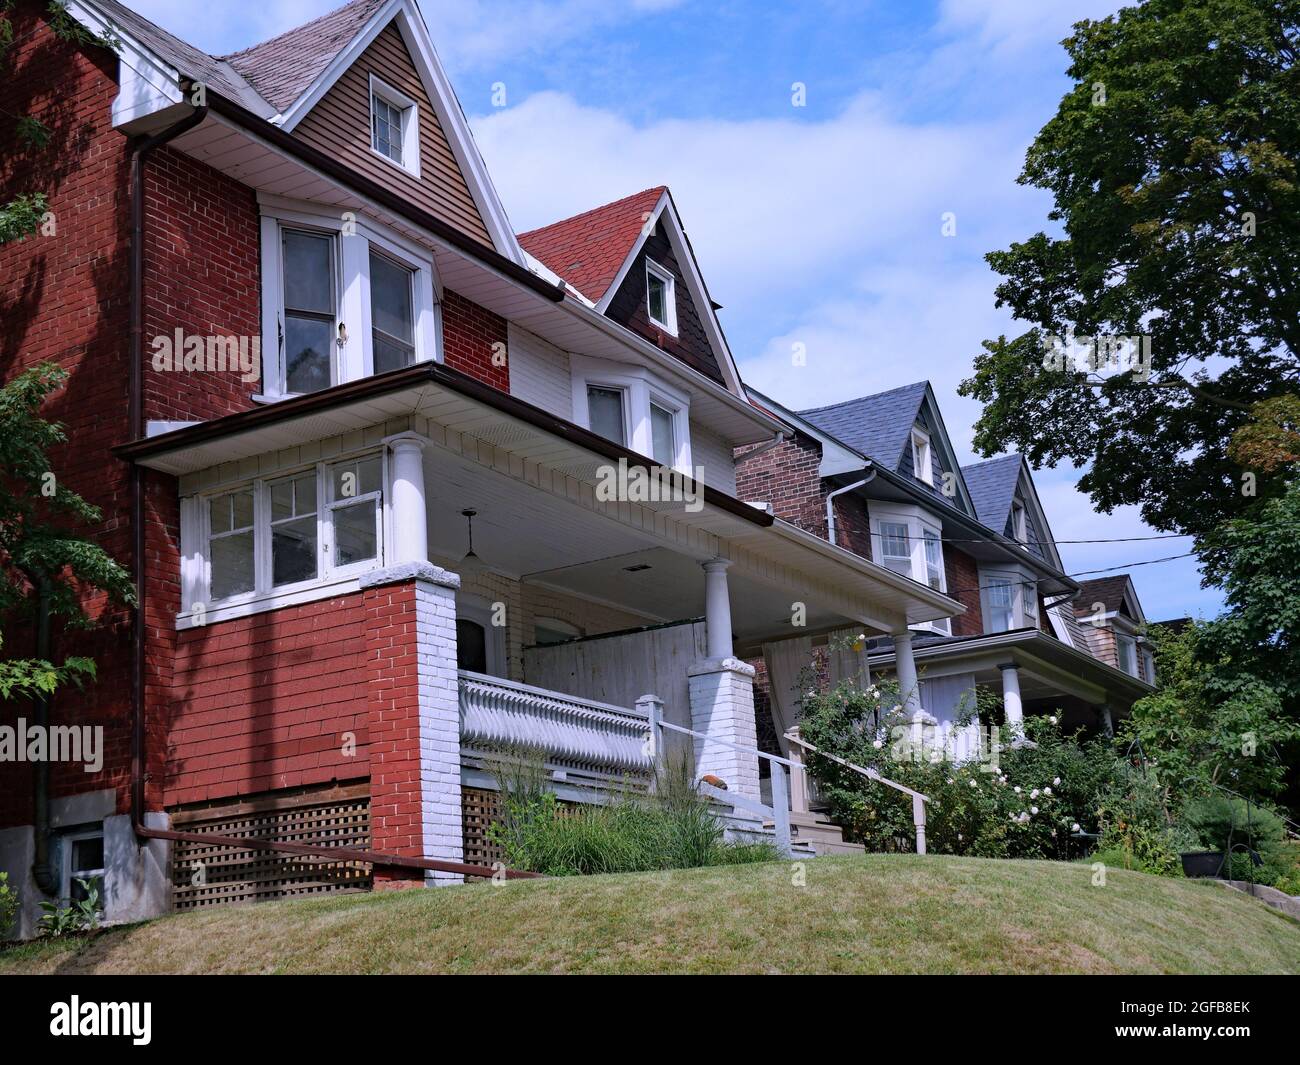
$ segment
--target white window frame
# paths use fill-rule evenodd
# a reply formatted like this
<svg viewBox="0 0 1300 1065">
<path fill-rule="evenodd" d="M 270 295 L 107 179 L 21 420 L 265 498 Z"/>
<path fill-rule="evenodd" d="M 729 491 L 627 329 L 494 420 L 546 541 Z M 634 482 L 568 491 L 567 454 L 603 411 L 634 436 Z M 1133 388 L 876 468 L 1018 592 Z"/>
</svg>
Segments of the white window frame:
<svg viewBox="0 0 1300 1065">
<path fill-rule="evenodd" d="M 261 196 L 262 359 L 262 392 L 254 399 L 266 402 L 295 397 L 288 389 L 281 339 L 284 319 L 281 237 L 284 228 L 333 235 L 336 249 L 336 338 L 340 322 L 345 327 L 346 343 L 333 345 L 331 381 L 333 386 L 371 376 L 374 372 L 369 266 L 371 248 L 414 273 L 412 309 L 415 362 L 442 361 L 441 286 L 431 252 L 368 218 L 349 213 L 322 214 L 316 206 L 269 196 Z"/>
<path fill-rule="evenodd" d="M 910 438 L 912 451 L 913 467 L 914 476 L 925 484 L 933 486 L 934 482 L 933 471 L 931 438 L 928 432 L 919 426 L 913 426 Z"/>
<path fill-rule="evenodd" d="M 676 279 L 672 272 L 647 257 L 645 261 L 646 269 L 646 293 L 647 317 L 651 324 L 676 337 L 678 330 L 676 307 Z M 653 317 L 650 311 L 649 288 L 651 276 L 665 283 L 665 306 L 667 321 L 661 321 Z"/>
<path fill-rule="evenodd" d="M 456 619 L 470 621 L 483 627 L 485 632 L 485 652 L 487 671 L 486 675 L 508 679 L 508 659 L 506 645 L 506 626 L 492 625 L 493 607 L 487 599 L 458 592 L 456 596 Z"/>
<path fill-rule="evenodd" d="M 1012 507 L 1012 530 L 1013 538 L 1020 544 L 1028 544 L 1028 525 L 1027 510 L 1024 504 L 1018 500 L 1013 500 Z"/>
<path fill-rule="evenodd" d="M 1133 636 L 1116 631 L 1115 636 L 1116 655 L 1117 665 L 1120 670 L 1131 676 L 1140 678 L 1137 641 Z"/>
<path fill-rule="evenodd" d="M 369 447 L 314 462 L 287 466 L 262 475 L 215 485 L 181 499 L 181 610 L 176 619 L 177 629 L 186 629 L 286 606 L 309 602 L 354 589 L 360 574 L 384 566 L 391 527 L 391 468 L 387 448 Z M 317 566 L 315 578 L 273 587 L 272 582 L 270 485 L 308 472 L 316 474 Z M 254 590 L 214 601 L 211 597 L 211 576 L 209 500 L 235 491 L 252 489 L 254 506 Z M 376 512 L 377 558 L 340 566 L 333 565 L 333 511 L 339 505 L 348 505 L 378 496 Z M 332 499 L 332 468 L 374 456 L 381 457 L 381 491 L 337 501 Z"/>
<path fill-rule="evenodd" d="M 369 79 L 368 111 L 369 115 L 370 149 L 374 155 L 418 179 L 420 170 L 419 106 L 415 100 L 372 73 Z M 394 160 L 376 147 L 374 129 L 374 98 L 380 99 L 399 112 L 401 127 L 401 139 L 402 161 Z"/>
<path fill-rule="evenodd" d="M 1025 628 L 1039 628 L 1039 615 L 1037 599 L 1037 582 L 1031 572 L 1014 567 L 1002 566 L 992 569 L 980 568 L 979 573 L 980 596 L 984 630 L 986 634 L 992 634 L 996 631 L 1010 631 Z M 990 627 L 991 607 L 988 594 L 990 583 L 995 580 L 1005 580 L 1011 582 L 1012 594 L 1012 624 L 1010 630 L 994 630 Z"/>
<path fill-rule="evenodd" d="M 616 389 L 624 393 L 625 447 L 654 462 L 650 406 L 652 402 L 673 414 L 676 455 L 671 468 L 692 474 L 692 455 L 689 418 L 690 396 L 643 368 L 572 355 L 571 363 L 574 422 L 585 428 L 591 429 L 587 392 L 588 387 Z"/>
<path fill-rule="evenodd" d="M 61 891 L 61 901 L 71 902 L 73 879 L 86 879 L 97 876 L 100 881 L 99 904 L 97 912 L 102 915 L 105 909 L 107 889 L 106 867 L 107 863 L 107 852 L 105 834 L 103 827 L 72 831 L 62 834 Z M 97 870 L 73 870 L 72 865 L 73 845 L 75 841 L 99 838 L 104 849 L 105 867 Z M 74 873 L 80 874 L 74 878 Z"/>
<path fill-rule="evenodd" d="M 930 567 L 925 548 L 926 534 L 930 534 L 939 543 L 939 591 L 946 595 L 946 560 L 943 553 L 942 521 L 922 508 L 910 505 L 881 505 L 871 502 L 868 515 L 872 546 L 872 562 L 885 566 L 883 524 L 893 523 L 907 526 L 911 578 L 928 588 Z M 946 635 L 951 635 L 951 619 L 945 618 L 910 626 L 911 628 Z"/>
</svg>

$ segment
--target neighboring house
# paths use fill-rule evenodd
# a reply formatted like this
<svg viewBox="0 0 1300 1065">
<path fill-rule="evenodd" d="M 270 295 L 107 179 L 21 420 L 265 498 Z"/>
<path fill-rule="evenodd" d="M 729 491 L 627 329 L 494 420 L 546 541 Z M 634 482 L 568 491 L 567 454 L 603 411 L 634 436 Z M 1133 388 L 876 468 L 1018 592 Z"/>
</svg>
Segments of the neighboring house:
<svg viewBox="0 0 1300 1065">
<path fill-rule="evenodd" d="M 13 77 L 0 89 L 0 108 L 22 114 L 30 99 L 57 98 L 56 161 L 6 149 L 0 169 L 0 198 L 37 186 L 48 191 L 59 235 L 0 246 L 0 298 L 6 311 L 3 375 L 52 359 L 72 374 L 50 409 L 71 437 L 53 456 L 57 476 L 104 510 L 98 540 L 136 574 L 140 611 L 105 614 L 103 630 L 56 653 L 95 653 L 101 676 L 85 693 L 59 692 L 54 721 L 103 728 L 105 765 L 56 764 L 39 796 L 30 764 L 0 766 L 0 863 L 24 898 L 20 932 L 30 934 L 41 897 L 32 867 L 66 898 L 78 876 L 100 879 L 110 921 L 223 902 L 460 876 L 417 863 L 491 860 L 482 830 L 496 802 L 484 758 L 503 743 L 540 745 L 561 797 L 580 801 L 611 779 L 648 772 L 646 694 L 663 701 L 665 719 L 720 743 L 696 741 L 697 771 L 720 775 L 738 798 L 759 794 L 750 649 L 837 629 L 898 637 L 905 670 L 908 626 L 962 624 L 960 602 L 805 525 L 738 499 L 732 452 L 789 437 L 787 423 L 747 397 L 668 190 L 652 190 L 516 238 L 413 0 L 359 0 L 298 29 L 225 58 L 205 55 L 112 0 L 71 0 L 71 16 L 121 42 L 118 54 L 56 38 L 36 0 L 14 7 Z M 365 850 L 373 862 L 331 859 L 336 846 Z"/>
<path fill-rule="evenodd" d="M 1154 655 L 1144 635 L 1147 623 L 1131 579 L 1126 573 L 1117 576 L 1101 578 L 1081 582 L 1079 595 L 1074 603 L 1074 613 L 1091 653 L 1100 660 L 1150 684 L 1155 684 Z"/>
<path fill-rule="evenodd" d="M 1066 576 L 1027 464 L 1017 454 L 959 467 L 930 384 L 923 382 L 830 406 L 797 412 L 751 390 L 753 400 L 791 424 L 794 434 L 777 446 L 740 449 L 737 454 L 737 492 L 743 498 L 965 605 L 965 614 L 913 624 L 910 632 L 867 642 L 868 669 L 897 677 L 914 709 L 947 731 L 963 708 L 974 706 L 976 688 L 1000 694 L 1005 720 L 1013 724 L 1029 713 L 1061 713 L 1066 728 L 1108 729 L 1147 690 L 1150 674 L 1127 668 L 1103 646 L 1113 628 L 1122 642 L 1142 619 L 1127 577 L 1094 583 L 1127 590 L 1121 598 L 1102 595 L 1104 630 L 1082 621 L 1089 589 Z M 766 731 L 769 743 L 797 718 L 797 692 L 788 682 L 787 645 L 763 649 L 759 706 L 768 703 L 779 728 Z M 959 731 L 953 741 L 962 751 L 976 737 Z"/>
</svg>

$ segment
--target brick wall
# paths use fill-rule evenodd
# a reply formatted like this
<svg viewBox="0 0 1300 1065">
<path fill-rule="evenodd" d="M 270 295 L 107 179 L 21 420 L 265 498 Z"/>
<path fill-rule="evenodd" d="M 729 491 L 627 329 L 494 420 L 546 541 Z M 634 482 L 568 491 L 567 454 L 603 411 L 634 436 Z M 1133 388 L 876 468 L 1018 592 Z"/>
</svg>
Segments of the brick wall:
<svg viewBox="0 0 1300 1065">
<path fill-rule="evenodd" d="M 261 380 L 243 381 L 239 370 L 155 370 L 151 364 L 154 337 L 173 338 L 178 327 L 187 336 L 260 338 L 260 240 L 258 208 L 254 191 L 204 164 L 165 147 L 151 155 L 146 167 L 145 352 L 145 418 L 169 420 L 205 420 L 251 408 L 251 395 L 261 391 Z M 275 359 L 277 338 L 268 339 L 266 357 Z"/>
<path fill-rule="evenodd" d="M 508 359 L 500 358 L 501 365 L 494 365 L 493 356 L 497 350 L 504 356 L 507 351 L 507 320 L 447 289 L 442 300 L 442 317 L 444 360 L 446 365 L 466 373 L 505 392 L 509 392 L 509 372 Z"/>
<path fill-rule="evenodd" d="M 949 544 L 944 544 L 945 573 L 948 595 L 966 606 L 966 613 L 953 618 L 953 635 L 958 636 L 982 635 L 984 630 L 979 586 L 980 582 L 977 564 L 973 558 Z"/>
<path fill-rule="evenodd" d="M 116 93 L 117 58 L 103 49 L 80 49 L 55 37 L 42 17 L 46 4 L 20 0 L 10 15 L 14 34 L 0 88 L 0 203 L 23 194 L 45 193 L 53 214 L 54 232 L 0 245 L 0 376 L 6 381 L 37 362 L 52 361 L 69 373 L 66 385 L 48 401 L 43 415 L 64 424 L 70 443 L 50 450 L 51 473 L 104 512 L 103 521 L 86 532 L 123 564 L 130 565 L 130 532 L 125 509 L 129 495 L 126 467 L 108 453 L 127 433 L 128 247 L 129 226 L 126 140 L 111 129 L 110 108 Z M 81 765 L 56 764 L 51 767 L 51 794 L 56 797 L 124 784 L 129 764 L 130 613 L 91 596 L 85 606 L 106 627 L 68 639 L 55 632 L 54 657 L 75 653 L 90 655 L 97 663 L 99 679 L 82 690 L 57 694 L 51 710 L 51 723 L 104 727 L 105 770 L 87 775 Z M 0 826 L 31 822 L 31 766 L 7 763 L 0 768 Z M 12 115 L 36 115 L 53 133 L 44 149 L 16 144 Z M 6 652 L 30 652 L 30 623 L 4 624 Z"/>
<path fill-rule="evenodd" d="M 814 439 L 797 433 L 793 438 L 753 456 L 746 456 L 754 448 L 741 448 L 736 450 L 736 496 L 745 501 L 771 503 L 775 515 L 821 537 L 826 535 L 825 508 L 820 476 L 821 447 Z"/>
<path fill-rule="evenodd" d="M 186 630 L 178 634 L 172 680 L 166 770 L 166 805 L 179 804 L 362 777 L 369 773 L 372 757 L 370 703 L 371 685 L 394 690 L 402 684 L 400 654 L 414 655 L 387 626 L 378 625 L 362 592 Z M 388 641 L 393 649 L 386 662 L 394 669 L 391 679 L 375 678 L 371 651 L 381 641 Z M 348 732 L 353 736 L 353 753 L 345 747 Z"/>
</svg>

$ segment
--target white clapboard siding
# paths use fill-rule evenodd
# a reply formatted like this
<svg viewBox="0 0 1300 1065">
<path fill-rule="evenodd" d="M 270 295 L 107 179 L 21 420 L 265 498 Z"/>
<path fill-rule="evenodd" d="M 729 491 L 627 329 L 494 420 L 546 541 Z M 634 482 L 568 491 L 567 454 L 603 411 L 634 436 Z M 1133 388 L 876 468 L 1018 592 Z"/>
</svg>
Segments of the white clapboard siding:
<svg viewBox="0 0 1300 1065">
<path fill-rule="evenodd" d="M 572 391 L 569 360 L 565 352 L 531 333 L 511 323 L 508 328 L 508 356 L 510 391 L 513 396 L 572 422 Z"/>
</svg>

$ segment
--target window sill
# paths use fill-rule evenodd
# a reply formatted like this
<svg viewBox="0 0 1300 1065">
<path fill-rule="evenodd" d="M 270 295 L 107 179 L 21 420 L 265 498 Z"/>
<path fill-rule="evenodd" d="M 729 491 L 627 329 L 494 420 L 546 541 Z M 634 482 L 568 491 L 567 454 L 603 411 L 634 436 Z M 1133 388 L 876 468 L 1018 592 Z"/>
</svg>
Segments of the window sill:
<svg viewBox="0 0 1300 1065">
<path fill-rule="evenodd" d="M 269 593 L 251 599 L 211 606 L 205 612 L 203 622 L 196 622 L 193 610 L 177 613 L 175 626 L 178 631 L 206 628 L 216 623 L 353 593 L 360 590 L 359 573 L 354 572 L 344 577 L 335 577 L 303 587 Z"/>
</svg>

